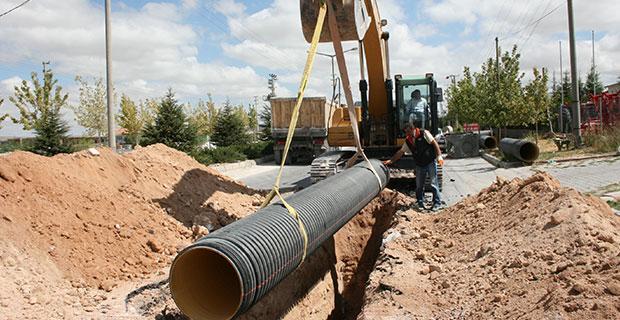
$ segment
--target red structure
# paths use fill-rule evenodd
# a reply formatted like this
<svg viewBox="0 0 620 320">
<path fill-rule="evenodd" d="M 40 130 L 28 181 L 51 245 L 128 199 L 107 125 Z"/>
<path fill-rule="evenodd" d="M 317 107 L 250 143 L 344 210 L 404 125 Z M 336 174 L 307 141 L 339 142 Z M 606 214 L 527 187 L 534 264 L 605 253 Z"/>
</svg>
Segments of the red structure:
<svg viewBox="0 0 620 320">
<path fill-rule="evenodd" d="M 603 128 L 611 128 L 620 125 L 620 93 L 616 93 L 612 94 L 608 93 L 601 93 L 603 94 L 596 95 L 592 97 L 591 101 L 581 105 L 581 121 L 582 119 L 581 128 L 583 130 L 597 130 L 601 128 L 601 120 Z"/>
</svg>

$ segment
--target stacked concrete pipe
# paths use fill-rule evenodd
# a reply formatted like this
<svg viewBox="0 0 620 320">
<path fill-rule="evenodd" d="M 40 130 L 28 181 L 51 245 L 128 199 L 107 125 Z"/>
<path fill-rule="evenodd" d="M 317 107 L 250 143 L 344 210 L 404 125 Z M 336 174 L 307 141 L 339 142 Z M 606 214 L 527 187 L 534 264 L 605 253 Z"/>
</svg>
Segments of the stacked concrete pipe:
<svg viewBox="0 0 620 320">
<path fill-rule="evenodd" d="M 516 139 L 508 138 L 503 138 L 500 142 L 500 148 L 503 153 L 513 157 L 524 162 L 532 163 L 538 158 L 539 154 L 539 149 L 537 145 L 529 141 L 525 140 Z"/>
<path fill-rule="evenodd" d="M 304 248 L 304 240 L 297 221 L 280 202 L 261 209 L 247 217 L 215 231 L 186 248 L 177 255 L 170 270 L 170 287 L 173 299 L 182 312 L 193 319 L 229 319 L 241 314 L 248 309 L 302 263 Z M 336 232 L 375 197 L 388 184 L 389 174 L 387 169 L 380 161 L 371 160 L 372 165 L 380 177 L 381 184 L 364 162 L 298 192 L 285 200 L 296 210 L 308 233 L 307 255 L 309 255 Z"/>
</svg>

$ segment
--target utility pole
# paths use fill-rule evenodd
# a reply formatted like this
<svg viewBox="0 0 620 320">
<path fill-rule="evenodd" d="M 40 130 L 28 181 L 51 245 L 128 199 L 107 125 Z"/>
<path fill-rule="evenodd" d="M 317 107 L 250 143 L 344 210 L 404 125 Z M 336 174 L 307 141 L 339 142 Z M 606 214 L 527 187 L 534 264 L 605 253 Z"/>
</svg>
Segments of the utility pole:
<svg viewBox="0 0 620 320">
<path fill-rule="evenodd" d="M 497 99 L 496 103 L 500 104 L 501 99 L 500 98 L 501 87 L 500 78 L 500 69 L 499 60 L 500 56 L 499 41 L 498 37 L 495 37 L 496 57 L 496 74 L 497 90 L 495 95 Z M 498 126 L 498 136 L 499 140 L 501 140 L 502 132 L 501 133 L 502 127 L 500 126 L 502 125 Z"/>
<path fill-rule="evenodd" d="M 568 13 L 569 29 L 570 56 L 571 70 L 571 79 L 573 95 L 571 103 L 571 110 L 573 114 L 572 119 L 573 133 L 576 139 L 578 147 L 582 144 L 582 140 L 580 128 L 581 121 L 580 108 L 580 100 L 577 74 L 577 60 L 576 53 L 575 34 L 574 27 L 573 4 L 573 0 L 567 0 Z"/>
<path fill-rule="evenodd" d="M 277 80 L 277 75 L 275 74 L 269 74 L 268 84 L 268 88 L 269 88 L 271 92 L 268 95 L 267 100 L 271 99 L 276 97 L 276 90 L 275 92 L 276 87 L 275 84 Z"/>
<path fill-rule="evenodd" d="M 456 76 L 458 75 L 452 74 L 446 76 L 446 79 L 451 79 L 452 89 L 454 90 L 456 87 Z M 455 128 L 459 126 L 458 115 L 458 107 L 455 111 L 455 120 L 456 124 Z M 450 92 L 450 95 L 452 95 L 452 92 Z"/>
<path fill-rule="evenodd" d="M 496 54 L 496 64 L 497 82 L 498 91 L 499 93 L 500 85 L 500 78 L 499 59 L 500 55 L 499 42 L 498 37 L 495 38 Z"/>
<path fill-rule="evenodd" d="M 338 106 L 340 106 L 341 90 L 340 82 L 338 82 L 337 82 L 337 78 L 335 72 L 335 60 L 336 54 L 329 54 L 318 52 L 315 54 L 331 58 L 331 62 L 332 82 L 332 101 L 335 100 L 336 95 L 338 98 Z M 358 49 L 359 48 L 356 47 L 349 49 L 342 52 L 345 53 L 358 50 Z M 338 83 L 338 95 L 335 94 L 336 90 L 336 87 L 337 83 Z"/>
<path fill-rule="evenodd" d="M 116 140 L 114 128 L 113 95 L 112 76 L 111 63 L 112 65 L 111 52 L 111 26 L 110 21 L 111 9 L 110 0 L 105 0 L 105 30 L 106 52 L 106 68 L 107 90 L 107 103 L 108 137 L 108 144 L 110 148 L 114 151 L 116 151 Z"/>
<path fill-rule="evenodd" d="M 596 68 L 595 59 L 595 39 L 594 30 L 592 30 L 592 71 L 591 69 L 593 79 L 594 81 L 595 72 Z M 600 126 L 601 131 L 602 133 L 603 127 L 603 121 L 602 112 L 603 114 L 602 105 L 602 95 L 598 100 L 599 104 L 598 109 L 598 118 Z M 593 92 L 592 96 L 596 96 L 596 83 L 597 82 L 593 81 L 592 88 L 593 88 Z M 594 97 L 592 102 L 594 103 Z"/>
<path fill-rule="evenodd" d="M 258 96 L 254 96 L 253 99 L 254 107 L 256 112 L 256 116 L 255 120 L 256 124 L 256 128 L 255 129 L 257 133 L 260 131 L 258 120 L 259 116 L 258 117 L 259 112 L 258 107 L 259 103 L 258 102 Z"/>
<path fill-rule="evenodd" d="M 561 98 L 561 102 L 559 108 L 559 121 L 560 127 L 559 131 L 563 133 L 564 132 L 563 119 L 562 115 L 565 98 L 564 95 L 564 76 L 563 71 L 562 50 L 562 43 L 563 42 L 559 41 L 559 45 L 560 65 L 560 74 Z"/>
</svg>

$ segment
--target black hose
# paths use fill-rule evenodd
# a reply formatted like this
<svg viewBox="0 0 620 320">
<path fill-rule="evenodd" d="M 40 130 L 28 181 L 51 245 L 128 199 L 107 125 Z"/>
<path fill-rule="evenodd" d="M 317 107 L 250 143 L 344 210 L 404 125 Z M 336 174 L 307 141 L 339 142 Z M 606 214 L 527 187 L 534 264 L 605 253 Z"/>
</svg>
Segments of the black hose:
<svg viewBox="0 0 620 320">
<path fill-rule="evenodd" d="M 297 221 L 279 201 L 247 217 L 215 231 L 186 248 L 177 255 L 170 270 L 170 287 L 173 299 L 182 312 L 193 319 L 229 319 L 246 311 L 278 283 L 299 266 L 303 259 L 304 243 Z M 389 175 L 386 167 L 379 160 L 371 160 L 372 165 L 381 178 L 381 187 L 365 161 L 355 166 L 296 193 L 285 200 L 297 211 L 306 229 L 308 239 L 307 256 L 336 232 L 375 197 L 387 184 Z"/>
<path fill-rule="evenodd" d="M 537 145 L 529 141 L 509 138 L 503 138 L 500 142 L 500 148 L 503 153 L 508 155 L 519 160 L 530 163 L 535 161 L 539 155 L 539 149 Z"/>
</svg>

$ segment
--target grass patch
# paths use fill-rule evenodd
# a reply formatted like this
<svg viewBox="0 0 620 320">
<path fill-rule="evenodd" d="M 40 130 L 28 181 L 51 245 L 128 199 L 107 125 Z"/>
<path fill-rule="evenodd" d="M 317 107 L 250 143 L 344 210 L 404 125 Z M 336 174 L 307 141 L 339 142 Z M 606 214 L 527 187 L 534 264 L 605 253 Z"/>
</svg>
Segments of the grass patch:
<svg viewBox="0 0 620 320">
<path fill-rule="evenodd" d="M 601 133 L 591 132 L 586 132 L 583 136 L 583 140 L 585 145 L 600 153 L 613 152 L 617 151 L 620 144 L 620 128 L 617 127 L 613 128 L 608 128 L 604 129 Z"/>
<path fill-rule="evenodd" d="M 614 143 L 620 143 L 620 137 L 614 136 L 620 134 L 620 130 L 616 129 L 596 135 L 591 133 L 583 136 L 585 146 L 581 148 L 558 151 L 556 146 L 552 139 L 538 139 L 538 145 L 540 152 L 538 160 L 545 161 L 554 159 L 573 158 L 594 155 L 616 151 L 618 144 L 613 147 Z M 614 142 L 616 138 L 619 142 Z"/>
<path fill-rule="evenodd" d="M 612 208 L 616 210 L 620 211 L 620 202 L 616 201 L 607 201 L 608 205 Z"/>
</svg>

